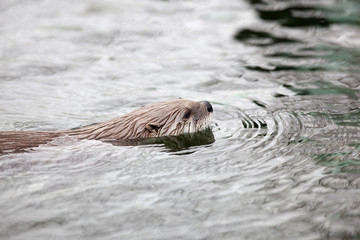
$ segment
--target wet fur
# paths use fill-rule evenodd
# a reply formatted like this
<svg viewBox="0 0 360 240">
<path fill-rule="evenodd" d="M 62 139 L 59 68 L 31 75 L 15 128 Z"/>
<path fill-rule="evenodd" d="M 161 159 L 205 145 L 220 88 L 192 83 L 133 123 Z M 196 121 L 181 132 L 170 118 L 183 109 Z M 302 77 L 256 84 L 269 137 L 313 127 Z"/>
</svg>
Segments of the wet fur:
<svg viewBox="0 0 360 240">
<path fill-rule="evenodd" d="M 75 137 L 79 139 L 112 140 L 110 139 L 135 139 L 166 136 L 170 136 L 200 131 L 205 129 L 208 125 L 211 119 L 212 114 L 207 111 L 205 105 L 200 102 L 196 102 L 182 99 L 167 101 L 145 106 L 139 109 L 127 114 L 105 122 L 74 130 L 54 132 L 38 132 L 8 131 L 0 132 L 0 153 L 7 152 L 20 151 L 26 148 L 35 147 L 48 142 L 57 137 L 66 135 Z"/>
</svg>

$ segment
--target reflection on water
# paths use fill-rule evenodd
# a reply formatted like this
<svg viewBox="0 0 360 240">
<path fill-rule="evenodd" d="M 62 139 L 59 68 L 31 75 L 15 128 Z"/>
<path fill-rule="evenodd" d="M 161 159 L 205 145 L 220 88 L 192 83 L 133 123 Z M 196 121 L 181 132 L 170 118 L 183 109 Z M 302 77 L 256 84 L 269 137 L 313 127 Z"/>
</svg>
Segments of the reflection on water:
<svg viewBox="0 0 360 240">
<path fill-rule="evenodd" d="M 62 130 L 99 122 L 124 114 L 145 104 L 179 97 L 210 101 L 215 109 L 212 129 L 201 133 L 149 140 L 140 143 L 92 141 L 60 138 L 26 152 L 0 156 L 0 239 L 47 239 L 56 237 L 68 239 L 360 239 L 360 124 L 360 74 L 359 70 L 360 6 L 357 0 L 282 1 L 275 0 L 183 1 L 89 1 L 5 1 L 0 2 L 0 90 L 0 130 Z"/>
<path fill-rule="evenodd" d="M 215 141 L 214 136 L 210 128 L 200 132 L 183 134 L 176 136 L 168 136 L 160 137 L 145 139 L 134 139 L 114 140 L 110 140 L 104 141 L 112 144 L 116 146 L 127 146 L 148 145 L 157 145 L 165 148 L 166 152 L 174 152 L 177 154 L 188 154 L 194 152 L 190 149 L 197 146 L 202 146 L 211 144 Z"/>
<path fill-rule="evenodd" d="M 326 0 L 314 2 L 310 1 L 290 1 L 286 2 L 282 1 L 252 0 L 248 1 L 253 4 L 260 18 L 269 21 L 275 21 L 283 26 L 292 27 L 328 27 L 332 24 L 347 24 L 360 25 L 360 16 L 358 10 L 360 6 L 359 2 L 355 0 L 335 1 L 331 2 Z"/>
</svg>

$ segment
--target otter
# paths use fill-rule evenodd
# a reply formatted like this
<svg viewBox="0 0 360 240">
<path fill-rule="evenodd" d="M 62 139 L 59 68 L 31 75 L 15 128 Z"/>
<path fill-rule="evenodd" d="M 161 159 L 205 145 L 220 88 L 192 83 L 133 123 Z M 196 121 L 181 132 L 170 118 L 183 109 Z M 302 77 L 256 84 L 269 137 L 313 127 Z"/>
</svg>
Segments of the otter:
<svg viewBox="0 0 360 240">
<path fill-rule="evenodd" d="M 0 131 L 0 153 L 15 152 L 23 151 L 24 149 L 38 146 L 51 141 L 55 138 L 62 136 L 72 136 L 79 139 L 100 140 L 118 140 L 145 139 L 154 137 L 173 136 L 188 133 L 192 133 L 204 130 L 208 128 L 213 114 L 213 109 L 211 104 L 207 101 L 202 101 L 198 102 L 184 99 L 178 99 L 146 105 L 134 111 L 119 117 L 100 123 L 76 129 L 63 131 L 51 132 L 19 131 Z"/>
</svg>

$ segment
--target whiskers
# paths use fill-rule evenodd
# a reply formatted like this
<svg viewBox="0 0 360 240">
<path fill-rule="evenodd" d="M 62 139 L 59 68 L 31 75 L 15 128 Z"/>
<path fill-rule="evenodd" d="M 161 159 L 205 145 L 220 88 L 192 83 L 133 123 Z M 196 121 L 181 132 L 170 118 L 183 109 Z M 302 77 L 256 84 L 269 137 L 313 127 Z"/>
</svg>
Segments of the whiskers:
<svg viewBox="0 0 360 240">
<path fill-rule="evenodd" d="M 210 127 L 210 124 L 212 120 L 213 116 L 213 114 L 211 113 L 207 116 L 209 117 L 203 118 L 202 122 L 201 120 L 197 122 L 195 132 L 202 131 Z"/>
<path fill-rule="evenodd" d="M 177 135 L 187 133 L 193 133 L 205 130 L 205 129 L 209 128 L 210 124 L 212 120 L 213 115 L 211 114 L 210 113 L 207 117 L 200 119 L 193 119 L 190 121 L 183 122 L 179 122 L 176 126 L 174 125 L 169 128 L 167 132 L 165 129 L 166 135 Z"/>
</svg>

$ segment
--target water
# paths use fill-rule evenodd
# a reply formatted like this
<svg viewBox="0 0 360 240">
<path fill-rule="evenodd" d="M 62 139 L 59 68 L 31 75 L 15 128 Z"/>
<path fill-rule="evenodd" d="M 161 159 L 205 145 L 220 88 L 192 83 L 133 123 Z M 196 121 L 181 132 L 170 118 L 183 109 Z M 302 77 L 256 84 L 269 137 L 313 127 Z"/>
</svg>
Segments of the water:
<svg viewBox="0 0 360 240">
<path fill-rule="evenodd" d="M 0 4 L 0 130 L 62 130 L 102 121 L 121 115 L 148 103 L 181 97 L 196 100 L 209 100 L 214 106 L 213 143 L 180 139 L 169 139 L 178 144 L 176 148 L 155 142 L 149 145 L 124 146 L 96 141 L 78 141 L 64 137 L 25 153 L 0 155 L 0 239 L 322 239 L 360 239 L 359 86 L 360 6 L 357 0 L 281 1 L 252 0 L 174 1 L 59 1 L 3 0 Z"/>
</svg>

